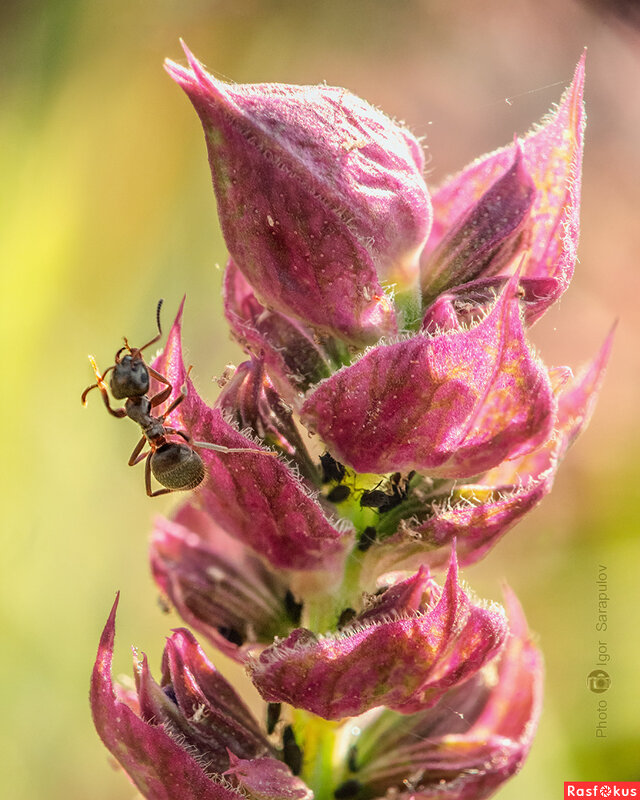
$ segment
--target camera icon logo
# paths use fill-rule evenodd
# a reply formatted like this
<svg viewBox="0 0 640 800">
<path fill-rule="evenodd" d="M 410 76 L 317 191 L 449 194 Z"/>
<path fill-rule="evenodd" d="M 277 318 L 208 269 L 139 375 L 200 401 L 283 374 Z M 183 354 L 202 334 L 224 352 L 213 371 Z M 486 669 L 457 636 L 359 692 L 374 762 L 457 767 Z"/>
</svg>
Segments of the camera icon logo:
<svg viewBox="0 0 640 800">
<path fill-rule="evenodd" d="M 605 670 L 597 669 L 591 672 L 587 677 L 587 685 L 590 691 L 594 693 L 600 694 L 608 690 L 611 684 L 611 679 L 609 675 Z"/>
</svg>

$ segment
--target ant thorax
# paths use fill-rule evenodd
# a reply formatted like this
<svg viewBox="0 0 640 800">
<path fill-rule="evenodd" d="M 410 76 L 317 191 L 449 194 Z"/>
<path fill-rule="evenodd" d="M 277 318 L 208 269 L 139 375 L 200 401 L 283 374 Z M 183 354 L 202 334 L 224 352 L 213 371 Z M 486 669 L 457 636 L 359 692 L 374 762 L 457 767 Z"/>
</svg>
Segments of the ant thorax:
<svg viewBox="0 0 640 800">
<path fill-rule="evenodd" d="M 151 420 L 156 419 L 151 416 L 151 404 L 150 399 L 146 396 L 133 396 L 127 398 L 125 405 L 126 415 L 132 420 L 138 424 L 144 429 L 149 427 Z"/>
</svg>

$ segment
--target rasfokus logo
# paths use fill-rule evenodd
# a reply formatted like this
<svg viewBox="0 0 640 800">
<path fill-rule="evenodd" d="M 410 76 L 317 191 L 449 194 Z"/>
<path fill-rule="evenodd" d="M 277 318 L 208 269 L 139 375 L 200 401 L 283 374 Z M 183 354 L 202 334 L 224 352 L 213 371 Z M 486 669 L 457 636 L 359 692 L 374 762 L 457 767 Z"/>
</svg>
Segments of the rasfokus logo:
<svg viewBox="0 0 640 800">
<path fill-rule="evenodd" d="M 564 781 L 564 798 L 603 798 L 640 798 L 640 782 L 625 782 L 621 781 L 607 782 L 571 781 Z"/>
</svg>

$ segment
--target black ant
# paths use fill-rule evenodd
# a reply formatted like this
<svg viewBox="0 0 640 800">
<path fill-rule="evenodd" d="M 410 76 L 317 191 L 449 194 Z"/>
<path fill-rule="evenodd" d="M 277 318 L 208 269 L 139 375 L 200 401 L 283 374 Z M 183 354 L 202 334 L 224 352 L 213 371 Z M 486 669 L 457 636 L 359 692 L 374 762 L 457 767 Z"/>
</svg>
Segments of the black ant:
<svg viewBox="0 0 640 800">
<path fill-rule="evenodd" d="M 89 356 L 97 381 L 85 389 L 81 399 L 85 406 L 88 393 L 95 388 L 99 389 L 108 412 L 118 418 L 128 417 L 140 425 L 143 435 L 130 456 L 128 463 L 131 467 L 146 459 L 145 480 L 147 495 L 153 497 L 176 491 L 195 489 L 205 478 L 204 462 L 194 447 L 228 453 L 244 452 L 263 455 L 276 455 L 270 452 L 248 448 L 232 448 L 205 442 L 194 442 L 186 432 L 164 425 L 165 419 L 186 397 L 186 380 L 179 395 L 160 416 L 152 416 L 151 410 L 166 401 L 173 391 L 173 386 L 167 379 L 144 361 L 141 352 L 162 338 L 160 315 L 162 303 L 160 299 L 155 316 L 159 333 L 140 348 L 132 348 L 125 337 L 125 346 L 116 352 L 114 364 L 101 375 L 94 358 Z M 112 409 L 104 378 L 111 371 L 109 385 L 112 395 L 115 400 L 125 399 L 125 406 Z M 166 386 L 151 398 L 147 396 L 150 385 L 150 376 Z M 152 492 L 151 473 L 164 488 Z M 168 441 L 167 436 L 180 436 L 183 442 Z M 150 448 L 149 452 L 141 453 L 147 442 Z"/>
<path fill-rule="evenodd" d="M 415 476 L 415 471 L 411 471 L 404 480 L 399 472 L 394 473 L 389 479 L 390 492 L 377 489 L 363 491 L 359 504 L 363 507 L 368 507 L 376 509 L 380 513 L 384 513 L 389 511 L 401 504 L 408 497 L 410 480 Z"/>
</svg>

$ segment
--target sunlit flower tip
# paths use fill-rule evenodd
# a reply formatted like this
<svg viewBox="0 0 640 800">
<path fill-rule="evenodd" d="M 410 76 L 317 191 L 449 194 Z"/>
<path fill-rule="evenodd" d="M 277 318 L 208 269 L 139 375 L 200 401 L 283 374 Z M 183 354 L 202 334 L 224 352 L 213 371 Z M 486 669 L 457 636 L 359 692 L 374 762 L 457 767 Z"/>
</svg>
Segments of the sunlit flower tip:
<svg viewBox="0 0 640 800">
<path fill-rule="evenodd" d="M 299 321 L 278 312 L 267 309 L 258 301 L 251 287 L 233 261 L 229 260 L 225 272 L 223 292 L 225 314 L 233 335 L 246 352 L 264 361 L 271 377 L 279 391 L 289 402 L 295 402 L 300 391 L 305 391 L 313 384 L 329 376 L 331 371 L 327 358 L 315 336 Z"/>
<path fill-rule="evenodd" d="M 115 628 L 116 600 L 102 635 L 92 676 L 90 697 L 94 723 L 103 743 L 120 763 L 143 796 L 149 800 L 237 800 L 243 796 L 218 774 L 228 767 L 227 746 L 245 758 L 269 753 L 269 745 L 262 740 L 249 712 L 231 687 L 214 669 L 200 652 L 194 653 L 186 632 L 175 634 L 185 642 L 174 641 L 174 649 L 183 651 L 189 662 L 183 677 L 192 684 L 163 682 L 163 690 L 151 681 L 145 661 L 141 664 L 137 680 L 140 698 L 140 716 L 116 695 L 111 675 Z"/>
<path fill-rule="evenodd" d="M 219 649 L 232 658 L 243 662 L 247 652 L 272 644 L 275 635 L 286 635 L 290 629 L 299 623 L 301 609 L 285 582 L 248 549 L 228 536 L 203 512 L 189 504 L 180 509 L 174 521 L 158 518 L 150 546 L 150 558 L 153 577 L 161 590 L 188 624 L 203 634 Z"/>
<path fill-rule="evenodd" d="M 293 315 L 316 328 L 361 346 L 395 330 L 395 312 L 380 283 L 394 283 L 399 290 L 418 284 L 419 256 L 431 226 L 431 203 L 422 175 L 422 158 L 419 145 L 411 134 L 361 99 L 342 88 L 276 84 L 236 85 L 224 83 L 209 75 L 185 47 L 189 69 L 167 61 L 166 70 L 186 92 L 199 115 L 204 128 L 221 224 L 229 252 L 265 306 Z"/>
<path fill-rule="evenodd" d="M 394 719 L 384 713 L 362 729 L 353 747 L 348 780 L 357 781 L 363 797 L 393 797 L 399 800 L 485 800 L 520 769 L 529 751 L 539 718 L 542 694 L 543 668 L 540 652 L 532 642 L 524 616 L 514 595 L 506 588 L 505 594 L 509 617 L 510 634 L 500 656 L 474 677 L 450 690 L 430 709 L 407 717 Z"/>
<path fill-rule="evenodd" d="M 532 179 L 523 164 L 523 155 L 520 145 L 516 144 L 512 166 L 488 188 L 475 204 L 466 211 L 446 233 L 423 266 L 422 275 L 423 296 L 426 302 L 445 290 L 481 277 L 490 277 L 497 274 L 511 262 L 523 241 L 523 234 L 536 192 Z"/>
<path fill-rule="evenodd" d="M 313 800 L 313 794 L 300 778 L 293 775 L 289 767 L 282 762 L 272 758 L 264 758 L 247 760 L 238 758 L 229 752 L 230 767 L 224 774 L 231 777 L 237 781 L 240 788 L 253 800 Z"/>
<path fill-rule="evenodd" d="M 392 344 L 375 347 L 352 365 L 331 376 L 308 395 L 302 408 L 302 421 L 317 432 L 336 458 L 359 472 L 376 473 L 417 470 L 431 476 L 457 478 L 473 476 L 541 445 L 549 437 L 555 417 L 555 401 L 547 373 L 525 340 L 520 314 L 516 274 L 506 285 L 490 312 L 475 326 L 432 337 L 421 335 Z"/>
<path fill-rule="evenodd" d="M 557 459 L 561 458 L 578 436 L 587 426 L 593 413 L 604 378 L 609 359 L 611 354 L 617 323 L 611 329 L 601 347 L 592 360 L 583 366 L 578 372 L 575 377 L 571 375 L 568 380 L 563 383 L 558 392 L 558 405 L 557 424 L 558 434 Z"/>
<path fill-rule="evenodd" d="M 541 316 L 552 303 L 559 298 L 569 285 L 575 265 L 578 239 L 582 158 L 585 118 L 583 103 L 584 72 L 585 60 L 584 55 L 577 66 L 572 84 L 563 95 L 557 108 L 548 115 L 528 134 L 520 140 L 523 156 L 522 165 L 532 180 L 536 191 L 526 226 L 526 259 L 522 276 L 528 278 L 555 278 L 557 283 L 554 293 L 541 297 L 535 309 L 530 309 L 530 324 Z M 452 230 L 458 230 L 480 199 L 499 180 L 506 177 L 513 161 L 512 146 L 507 146 L 477 159 L 455 176 L 446 181 L 433 195 L 434 220 L 431 234 L 422 255 L 423 282 L 429 287 L 434 254 L 438 253 Z"/>
<path fill-rule="evenodd" d="M 373 605 L 350 622 L 340 633 L 320 637 L 305 629 L 297 629 L 285 640 L 275 644 L 248 664 L 251 677 L 264 699 L 271 702 L 286 702 L 328 719 L 339 719 L 360 714 L 381 704 L 406 714 L 432 706 L 444 692 L 473 675 L 500 652 L 508 631 L 505 616 L 499 608 L 474 605 L 458 584 L 456 563 L 453 557 L 444 587 L 439 587 L 424 568 L 409 579 L 393 586 L 372 601 Z"/>
<path fill-rule="evenodd" d="M 338 529 L 328 519 L 319 503 L 302 484 L 296 474 L 280 458 L 264 456 L 265 450 L 230 424 L 220 409 L 208 406 L 198 394 L 184 367 L 180 338 L 180 320 L 178 316 L 168 336 L 167 347 L 153 365 L 161 374 L 169 376 L 176 392 L 185 384 L 187 394 L 183 401 L 168 418 L 170 424 L 187 432 L 194 441 L 231 449 L 242 449 L 244 452 L 222 452 L 210 449 L 198 449 L 206 470 L 205 478 L 196 491 L 201 507 L 232 537 L 246 544 L 276 567 L 300 570 L 327 570 L 337 574 L 352 536 L 345 528 Z"/>
<path fill-rule="evenodd" d="M 313 482 L 317 477 L 317 470 L 309 455 L 293 418 L 292 408 L 282 399 L 265 371 L 264 361 L 253 358 L 239 366 L 218 397 L 217 405 L 223 412 L 226 418 L 231 419 L 240 430 L 247 429 L 256 437 L 270 446 L 276 448 L 297 465 L 301 472 Z"/>
</svg>

